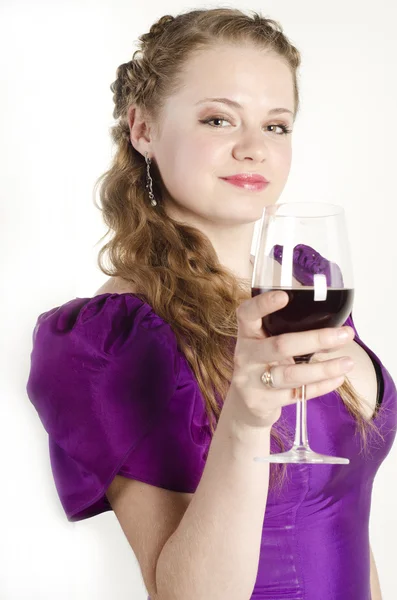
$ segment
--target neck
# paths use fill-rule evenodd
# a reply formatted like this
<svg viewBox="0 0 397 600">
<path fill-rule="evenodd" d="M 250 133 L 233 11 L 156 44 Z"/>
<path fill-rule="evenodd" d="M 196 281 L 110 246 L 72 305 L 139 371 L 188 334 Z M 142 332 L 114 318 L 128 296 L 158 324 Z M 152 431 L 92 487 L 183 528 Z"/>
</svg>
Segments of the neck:
<svg viewBox="0 0 397 600">
<path fill-rule="evenodd" d="M 217 255 L 219 262 L 226 268 L 231 271 L 240 282 L 245 283 L 250 287 L 252 278 L 253 266 L 251 252 L 252 240 L 256 221 L 241 224 L 209 221 L 203 218 L 199 215 L 183 209 L 172 200 L 167 198 L 165 204 L 168 215 L 175 220 L 192 226 L 198 229 L 205 234 L 212 244 Z"/>
<path fill-rule="evenodd" d="M 253 266 L 253 257 L 251 254 L 251 248 L 255 222 L 251 222 L 237 227 L 219 230 L 211 228 L 201 229 L 207 236 L 210 240 L 216 252 L 219 262 L 226 268 L 231 271 L 236 278 L 250 287 L 252 278 Z"/>
</svg>

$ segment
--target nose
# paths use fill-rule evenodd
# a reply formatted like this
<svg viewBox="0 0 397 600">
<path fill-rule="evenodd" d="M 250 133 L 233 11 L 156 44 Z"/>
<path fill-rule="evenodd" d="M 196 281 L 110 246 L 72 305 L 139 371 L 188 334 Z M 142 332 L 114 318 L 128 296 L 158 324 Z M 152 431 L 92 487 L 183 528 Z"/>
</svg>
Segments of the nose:
<svg viewBox="0 0 397 600">
<path fill-rule="evenodd" d="M 250 131 L 243 136 L 241 136 L 235 144 L 233 150 L 233 155 L 236 160 L 242 160 L 249 159 L 257 162 L 261 162 L 266 158 L 267 152 L 266 143 L 264 137 L 263 132 L 258 133 Z"/>
</svg>

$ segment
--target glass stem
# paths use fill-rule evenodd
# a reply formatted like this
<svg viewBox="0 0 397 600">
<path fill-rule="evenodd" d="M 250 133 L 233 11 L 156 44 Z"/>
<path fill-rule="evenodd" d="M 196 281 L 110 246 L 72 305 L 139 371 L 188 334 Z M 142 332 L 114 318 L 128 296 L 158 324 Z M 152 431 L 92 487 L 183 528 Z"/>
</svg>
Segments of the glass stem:
<svg viewBox="0 0 397 600">
<path fill-rule="evenodd" d="M 309 449 L 309 446 L 307 434 L 307 414 L 306 407 L 307 403 L 306 398 L 306 386 L 302 384 L 300 395 L 297 401 L 296 406 L 296 428 L 294 444 L 294 449 L 304 448 Z"/>
</svg>

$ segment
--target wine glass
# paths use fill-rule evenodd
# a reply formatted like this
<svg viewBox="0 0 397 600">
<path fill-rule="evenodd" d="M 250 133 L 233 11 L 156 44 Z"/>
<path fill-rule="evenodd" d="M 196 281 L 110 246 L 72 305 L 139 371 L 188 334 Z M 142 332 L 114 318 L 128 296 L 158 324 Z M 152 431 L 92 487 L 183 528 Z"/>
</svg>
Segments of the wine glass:
<svg viewBox="0 0 397 600">
<path fill-rule="evenodd" d="M 338 205 L 316 202 L 279 203 L 264 208 L 261 220 L 252 279 L 252 297 L 271 290 L 283 290 L 289 295 L 289 302 L 285 307 L 262 318 L 262 327 L 267 335 L 279 335 L 283 333 L 297 332 L 330 327 L 338 327 L 344 324 L 351 311 L 354 297 L 352 265 L 344 209 Z M 293 446 L 289 451 L 262 457 L 255 457 L 253 461 L 277 463 L 349 464 L 348 458 L 322 455 L 310 449 L 307 431 L 306 390 L 303 384 L 297 401 L 295 438 Z M 314 353 L 293 357 L 296 364 L 309 362 Z"/>
</svg>

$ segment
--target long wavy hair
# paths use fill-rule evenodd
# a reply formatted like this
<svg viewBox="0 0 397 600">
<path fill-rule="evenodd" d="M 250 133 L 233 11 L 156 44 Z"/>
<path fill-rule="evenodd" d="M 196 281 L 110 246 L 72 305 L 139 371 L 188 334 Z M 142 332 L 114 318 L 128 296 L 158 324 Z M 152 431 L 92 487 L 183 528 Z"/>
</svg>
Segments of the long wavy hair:
<svg viewBox="0 0 397 600">
<path fill-rule="evenodd" d="M 219 8 L 207 10 L 195 10 L 174 16 L 165 15 L 152 25 L 149 32 L 141 35 L 132 59 L 117 68 L 116 79 L 110 86 L 114 102 L 113 118 L 118 122 L 109 130 L 116 149 L 110 168 L 95 182 L 94 197 L 100 185 L 101 207 L 94 201 L 109 229 L 102 239 L 112 232 L 112 238 L 98 252 L 98 265 L 103 273 L 129 282 L 160 317 L 170 325 L 201 389 L 212 437 L 233 375 L 235 346 L 238 332 L 236 310 L 241 302 L 251 297 L 247 287 L 228 269 L 221 264 L 208 237 L 198 229 L 178 222 L 166 214 L 162 202 L 166 192 L 155 159 L 152 164 L 153 191 L 158 204 L 155 208 L 151 206 L 146 188 L 146 160 L 131 144 L 127 111 L 132 104 L 139 106 L 155 125 L 160 123 L 164 101 L 179 90 L 182 70 L 193 54 L 201 50 L 221 43 L 250 44 L 277 55 L 288 64 L 293 79 L 295 102 L 295 119 L 299 109 L 298 71 L 301 61 L 300 53 L 284 34 L 280 24 L 255 12 L 248 15 L 236 9 Z M 360 410 L 361 399 L 347 378 L 338 391 L 348 410 L 354 417 L 365 448 L 369 430 L 378 430 L 374 423 L 365 419 Z M 270 435 L 280 449 L 292 441 L 292 434 L 279 418 Z M 285 466 L 271 464 L 270 485 L 281 484 Z M 104 263 L 107 255 L 108 268 Z"/>
</svg>

